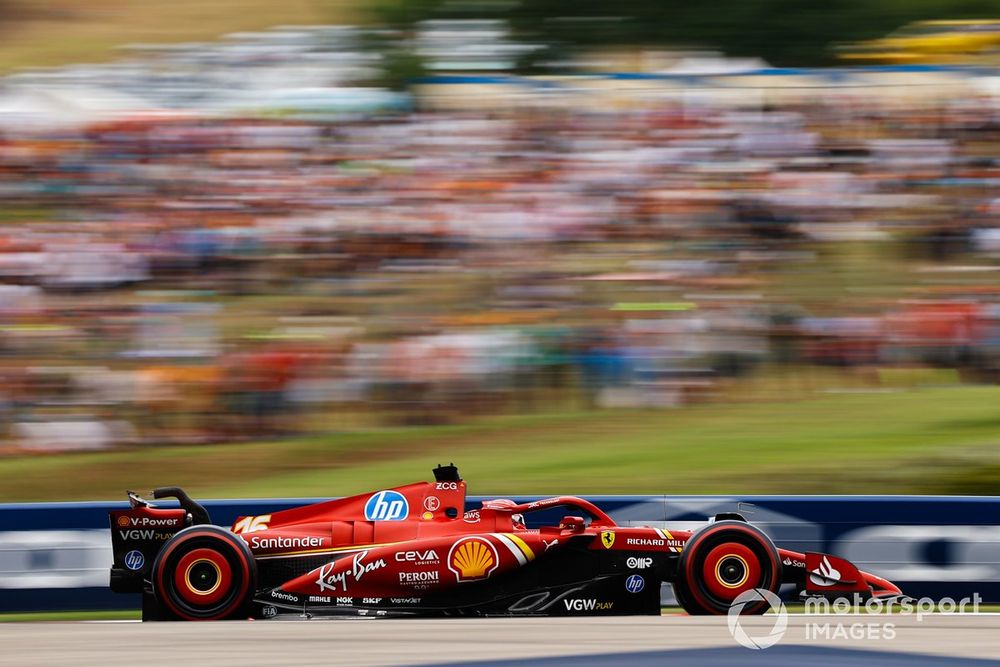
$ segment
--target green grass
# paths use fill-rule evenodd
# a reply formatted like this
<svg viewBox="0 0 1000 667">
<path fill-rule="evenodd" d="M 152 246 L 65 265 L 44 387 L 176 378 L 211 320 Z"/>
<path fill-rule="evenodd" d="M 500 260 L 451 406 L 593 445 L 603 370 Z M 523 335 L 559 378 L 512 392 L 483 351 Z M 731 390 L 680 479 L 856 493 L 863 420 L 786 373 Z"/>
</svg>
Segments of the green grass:
<svg viewBox="0 0 1000 667">
<path fill-rule="evenodd" d="M 955 387 L 887 393 L 836 394 L 795 402 L 695 406 L 663 411 L 605 411 L 481 419 L 457 426 L 392 429 L 247 444 L 158 447 L 101 453 L 82 453 L 0 459 L 0 501 L 81 500 L 121 498 L 124 489 L 146 490 L 161 485 L 181 485 L 197 497 L 264 497 L 341 495 L 426 478 L 432 464 L 455 461 L 475 494 L 576 493 L 899 493 L 956 491 L 950 484 L 965 471 L 997 464 L 1000 437 L 1000 387 Z"/>
<path fill-rule="evenodd" d="M 12 613 L 0 614 L 0 623 L 19 622 L 64 621 L 131 620 L 138 620 L 142 613 L 138 610 L 102 610 L 100 611 L 62 611 L 46 612 Z"/>
</svg>

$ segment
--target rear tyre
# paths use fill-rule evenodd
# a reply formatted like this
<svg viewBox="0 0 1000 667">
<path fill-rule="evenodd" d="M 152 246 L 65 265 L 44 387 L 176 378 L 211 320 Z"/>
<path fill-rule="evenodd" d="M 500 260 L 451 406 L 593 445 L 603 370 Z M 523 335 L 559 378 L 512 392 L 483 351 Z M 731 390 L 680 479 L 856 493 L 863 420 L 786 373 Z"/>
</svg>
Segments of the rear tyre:
<svg viewBox="0 0 1000 667">
<path fill-rule="evenodd" d="M 690 615 L 727 614 L 735 598 L 747 591 L 759 588 L 776 594 L 781 582 L 781 568 L 777 550 L 771 540 L 760 529 L 741 521 L 721 521 L 709 525 L 695 533 L 685 544 L 678 566 L 677 578 L 673 585 L 675 598 Z M 741 614 L 764 614 L 769 608 L 769 603 L 758 596 L 757 600 L 748 603 L 742 608 Z"/>
<path fill-rule="evenodd" d="M 238 536 L 220 527 L 211 525 L 200 525 L 185 529 L 169 539 L 157 556 L 152 569 L 153 590 L 157 602 L 173 617 L 184 620 L 216 620 L 246 617 L 256 586 L 256 571 L 254 559 L 246 543 Z"/>
</svg>

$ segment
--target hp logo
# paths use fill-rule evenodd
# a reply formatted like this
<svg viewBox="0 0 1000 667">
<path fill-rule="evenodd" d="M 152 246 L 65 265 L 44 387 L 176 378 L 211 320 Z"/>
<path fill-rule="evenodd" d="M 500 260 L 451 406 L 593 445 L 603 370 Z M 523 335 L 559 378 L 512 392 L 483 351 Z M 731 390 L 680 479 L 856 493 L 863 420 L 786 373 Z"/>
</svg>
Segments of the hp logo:
<svg viewBox="0 0 1000 667">
<path fill-rule="evenodd" d="M 406 498 L 398 492 L 390 490 L 376 492 L 365 504 L 365 519 L 371 521 L 398 521 L 405 520 L 408 515 L 408 504 Z"/>
<path fill-rule="evenodd" d="M 145 561 L 143 553 L 138 550 L 133 550 L 125 554 L 124 563 L 128 569 L 135 571 L 142 569 Z"/>
<path fill-rule="evenodd" d="M 633 594 L 641 592 L 644 588 L 645 583 L 644 579 L 641 575 L 633 574 L 626 578 L 625 587 L 628 592 Z"/>
</svg>

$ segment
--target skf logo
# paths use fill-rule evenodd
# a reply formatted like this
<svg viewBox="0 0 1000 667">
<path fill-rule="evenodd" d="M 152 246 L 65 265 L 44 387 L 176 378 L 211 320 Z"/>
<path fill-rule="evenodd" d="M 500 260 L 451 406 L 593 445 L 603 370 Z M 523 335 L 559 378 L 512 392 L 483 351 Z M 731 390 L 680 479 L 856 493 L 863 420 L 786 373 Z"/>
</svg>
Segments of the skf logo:
<svg viewBox="0 0 1000 667">
<path fill-rule="evenodd" d="M 610 531 L 602 531 L 600 535 L 601 542 L 603 546 L 607 549 L 611 549 L 615 541 L 616 536 L 614 532 Z"/>
<path fill-rule="evenodd" d="M 473 581 L 485 579 L 498 567 L 499 561 L 497 550 L 492 544 L 483 538 L 473 537 L 461 539 L 454 544 L 449 552 L 448 559 L 448 567 L 456 576 L 458 582 Z"/>
<path fill-rule="evenodd" d="M 385 490 L 376 493 L 370 497 L 365 506 L 364 511 L 365 519 L 371 521 L 401 521 L 406 519 L 409 513 L 407 499 L 397 491 Z"/>
<path fill-rule="evenodd" d="M 244 517 L 235 523 L 233 527 L 233 532 L 238 534 L 243 533 L 249 533 L 266 530 L 268 529 L 268 524 L 271 519 L 271 515 L 252 516 Z"/>
</svg>

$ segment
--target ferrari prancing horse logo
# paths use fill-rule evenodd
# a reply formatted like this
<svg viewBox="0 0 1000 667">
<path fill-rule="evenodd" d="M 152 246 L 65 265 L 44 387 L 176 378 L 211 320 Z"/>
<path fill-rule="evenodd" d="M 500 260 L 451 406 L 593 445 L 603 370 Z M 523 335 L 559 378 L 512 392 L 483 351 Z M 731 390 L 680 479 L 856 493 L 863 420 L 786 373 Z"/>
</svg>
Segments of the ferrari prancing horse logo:
<svg viewBox="0 0 1000 667">
<path fill-rule="evenodd" d="M 600 535 L 601 542 L 606 549 L 611 549 L 615 541 L 615 533 L 610 531 L 602 531 Z"/>
</svg>

